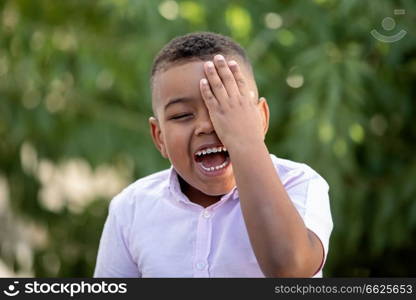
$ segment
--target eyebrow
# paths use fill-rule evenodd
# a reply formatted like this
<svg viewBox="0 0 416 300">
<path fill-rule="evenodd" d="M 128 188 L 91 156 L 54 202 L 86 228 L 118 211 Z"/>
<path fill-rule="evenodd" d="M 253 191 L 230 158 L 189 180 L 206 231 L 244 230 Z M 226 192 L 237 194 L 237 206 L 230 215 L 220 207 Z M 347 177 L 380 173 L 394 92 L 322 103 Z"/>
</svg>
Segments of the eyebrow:
<svg viewBox="0 0 416 300">
<path fill-rule="evenodd" d="M 179 103 L 183 103 L 190 102 L 191 100 L 191 98 L 183 97 L 179 98 L 176 98 L 169 100 L 167 104 L 165 105 L 164 110 L 165 112 L 169 106 Z"/>
</svg>

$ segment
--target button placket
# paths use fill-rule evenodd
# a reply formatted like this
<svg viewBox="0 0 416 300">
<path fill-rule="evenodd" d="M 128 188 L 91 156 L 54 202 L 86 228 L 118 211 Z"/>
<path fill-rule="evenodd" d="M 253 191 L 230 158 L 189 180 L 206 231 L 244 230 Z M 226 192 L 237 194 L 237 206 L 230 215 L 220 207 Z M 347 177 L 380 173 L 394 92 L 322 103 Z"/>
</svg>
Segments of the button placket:
<svg viewBox="0 0 416 300">
<path fill-rule="evenodd" d="M 203 217 L 207 219 L 211 217 L 211 213 L 207 210 L 204 210 L 202 214 Z"/>
<path fill-rule="evenodd" d="M 198 220 L 196 240 L 195 256 L 194 263 L 194 277 L 209 277 L 209 269 L 208 258 L 211 248 L 212 221 L 211 218 L 213 213 L 208 210 L 203 210 L 200 214 Z"/>
<path fill-rule="evenodd" d="M 202 269 L 203 271 L 206 266 L 206 263 L 202 262 L 198 262 L 196 265 L 196 268 L 201 271 Z"/>
</svg>

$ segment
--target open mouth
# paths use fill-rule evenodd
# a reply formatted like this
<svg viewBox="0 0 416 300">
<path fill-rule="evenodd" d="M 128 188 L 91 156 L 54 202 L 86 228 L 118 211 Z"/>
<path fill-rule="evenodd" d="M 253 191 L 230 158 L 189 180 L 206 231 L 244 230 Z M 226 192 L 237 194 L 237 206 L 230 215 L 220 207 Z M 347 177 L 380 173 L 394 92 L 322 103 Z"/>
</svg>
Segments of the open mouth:
<svg viewBox="0 0 416 300">
<path fill-rule="evenodd" d="M 210 147 L 202 149 L 196 152 L 194 156 L 195 160 L 198 164 L 204 171 L 213 173 L 222 169 L 224 169 L 230 164 L 230 160 L 229 155 L 227 149 L 223 146 L 218 146 L 214 147 Z"/>
</svg>

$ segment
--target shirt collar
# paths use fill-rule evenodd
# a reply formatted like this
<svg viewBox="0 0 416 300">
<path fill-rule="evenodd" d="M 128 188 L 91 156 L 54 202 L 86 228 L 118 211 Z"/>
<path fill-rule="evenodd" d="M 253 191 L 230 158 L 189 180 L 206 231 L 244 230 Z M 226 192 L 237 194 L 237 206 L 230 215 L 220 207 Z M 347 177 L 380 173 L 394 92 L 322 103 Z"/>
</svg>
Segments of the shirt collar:
<svg viewBox="0 0 416 300">
<path fill-rule="evenodd" d="M 191 202 L 188 198 L 182 191 L 180 187 L 179 179 L 178 178 L 178 174 L 174 168 L 172 164 L 169 170 L 169 185 L 168 187 L 170 191 L 174 197 L 175 200 L 179 202 L 183 202 L 187 204 L 194 204 L 195 206 L 195 203 Z M 222 196 L 220 201 L 214 204 L 214 206 L 216 206 L 230 199 L 237 198 L 238 198 L 238 191 L 235 185 L 232 190 L 228 193 Z"/>
</svg>

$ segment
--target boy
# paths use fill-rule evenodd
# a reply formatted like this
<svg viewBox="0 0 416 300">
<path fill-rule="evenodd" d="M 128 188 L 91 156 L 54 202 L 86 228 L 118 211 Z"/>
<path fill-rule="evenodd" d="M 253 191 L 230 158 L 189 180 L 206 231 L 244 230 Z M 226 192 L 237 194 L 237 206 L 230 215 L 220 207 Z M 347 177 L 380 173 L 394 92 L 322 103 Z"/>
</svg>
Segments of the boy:
<svg viewBox="0 0 416 300">
<path fill-rule="evenodd" d="M 259 96 L 250 64 L 243 49 L 228 37 L 208 32 L 199 32 L 175 38 L 162 49 L 154 61 L 151 80 L 153 116 L 149 120 L 151 134 L 155 145 L 162 155 L 170 160 L 172 167 L 141 179 L 129 186 L 112 200 L 100 243 L 94 277 L 321 277 L 332 227 L 327 182 L 308 166 L 271 156 L 264 142 L 269 122 L 269 110 L 266 100 Z"/>
</svg>

